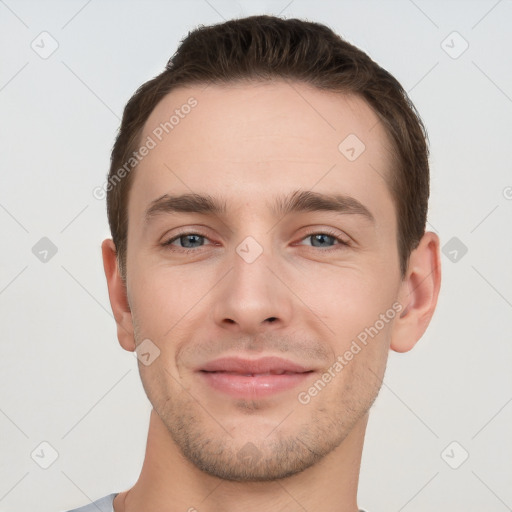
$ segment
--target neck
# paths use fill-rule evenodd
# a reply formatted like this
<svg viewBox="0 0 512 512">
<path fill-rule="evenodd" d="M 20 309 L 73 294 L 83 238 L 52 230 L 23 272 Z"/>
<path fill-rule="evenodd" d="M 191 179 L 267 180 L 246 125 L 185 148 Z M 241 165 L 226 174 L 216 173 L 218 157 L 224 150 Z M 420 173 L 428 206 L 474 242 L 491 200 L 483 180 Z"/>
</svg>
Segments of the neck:
<svg viewBox="0 0 512 512">
<path fill-rule="evenodd" d="M 183 457 L 158 414 L 152 409 L 150 419 L 145 458 L 139 479 L 132 488 L 118 495 L 114 501 L 115 512 L 138 512 L 145 510 L 175 512 L 181 511 L 198 512 L 214 512 L 220 510 L 231 512 L 242 510 L 249 512 L 264 510 L 273 511 L 300 512 L 307 510 L 321 510 L 325 512 L 357 512 L 357 490 L 362 450 L 368 415 L 363 416 L 340 445 L 316 464 L 298 474 L 279 480 L 264 482 L 237 482 L 222 480 L 201 471 Z"/>
</svg>

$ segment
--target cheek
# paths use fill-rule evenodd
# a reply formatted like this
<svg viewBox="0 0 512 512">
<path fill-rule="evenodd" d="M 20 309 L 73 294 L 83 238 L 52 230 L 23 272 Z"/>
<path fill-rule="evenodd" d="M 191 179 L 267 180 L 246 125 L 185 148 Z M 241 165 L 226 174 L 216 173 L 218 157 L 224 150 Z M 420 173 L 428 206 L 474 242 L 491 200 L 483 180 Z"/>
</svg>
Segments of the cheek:
<svg viewBox="0 0 512 512">
<path fill-rule="evenodd" d="M 198 303 L 208 290 L 213 287 L 207 271 L 203 268 L 184 265 L 180 267 L 171 267 L 164 264 L 152 266 L 144 265 L 139 262 L 139 270 L 132 273 L 131 280 L 132 298 L 133 308 L 137 310 L 143 323 L 149 325 L 161 326 L 165 324 L 172 326 L 178 319 L 183 317 L 192 307 Z"/>
<path fill-rule="evenodd" d="M 147 337 L 157 345 L 168 370 L 173 373 L 176 369 L 175 357 L 179 351 L 180 344 L 189 340 L 194 332 L 199 336 L 213 305 L 216 284 L 220 280 L 214 264 L 170 266 L 164 262 L 153 266 L 140 264 L 137 270 L 131 276 L 132 304 L 132 316 L 137 319 L 138 329 L 137 344 Z"/>
<path fill-rule="evenodd" d="M 389 337 L 389 332 L 394 316 L 394 310 L 389 311 L 396 299 L 397 285 L 390 277 L 386 278 L 375 272 L 358 268 L 331 268 L 321 272 L 311 273 L 306 281 L 303 277 L 298 295 L 306 298 L 305 302 L 310 310 L 316 314 L 330 331 L 331 336 L 336 340 L 340 349 L 367 329 L 373 326 L 378 322 L 379 333 L 384 337 Z M 382 314 L 386 314 L 384 323 L 380 320 Z"/>
</svg>

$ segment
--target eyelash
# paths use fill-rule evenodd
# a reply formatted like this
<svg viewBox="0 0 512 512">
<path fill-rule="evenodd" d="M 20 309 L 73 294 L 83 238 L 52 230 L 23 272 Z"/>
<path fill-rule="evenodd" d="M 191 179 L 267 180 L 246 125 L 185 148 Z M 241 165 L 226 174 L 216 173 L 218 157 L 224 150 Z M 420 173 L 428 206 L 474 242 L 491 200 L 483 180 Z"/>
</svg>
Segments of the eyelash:
<svg viewBox="0 0 512 512">
<path fill-rule="evenodd" d="M 342 248 L 350 247 L 351 244 L 337 236 L 336 233 L 326 228 L 325 230 L 317 232 L 312 232 L 303 237 L 301 241 L 315 235 L 327 235 L 339 243 L 329 248 L 324 248 L 309 246 L 314 249 L 319 249 L 323 252 L 328 252 Z M 195 248 L 185 248 L 172 246 L 173 242 L 184 236 L 188 236 L 192 235 L 207 239 L 207 236 L 197 232 L 183 232 L 176 235 L 162 244 L 163 247 L 168 248 L 172 251 L 180 252 L 185 254 L 198 251 L 202 246 Z"/>
</svg>

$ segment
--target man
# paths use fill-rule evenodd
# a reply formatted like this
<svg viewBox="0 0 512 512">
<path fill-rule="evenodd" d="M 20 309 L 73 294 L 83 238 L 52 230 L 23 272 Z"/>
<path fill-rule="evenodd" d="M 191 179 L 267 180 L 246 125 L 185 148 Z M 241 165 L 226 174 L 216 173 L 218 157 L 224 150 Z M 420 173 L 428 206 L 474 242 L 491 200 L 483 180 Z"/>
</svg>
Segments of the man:
<svg viewBox="0 0 512 512">
<path fill-rule="evenodd" d="M 145 459 L 140 477 L 131 489 L 104 497 L 79 511 L 151 512 L 288 511 L 357 512 L 357 488 L 364 437 L 370 408 L 380 390 L 389 351 L 408 352 L 424 333 L 434 312 L 440 287 L 439 238 L 425 229 L 429 190 L 428 153 L 425 128 L 400 84 L 366 55 L 321 24 L 266 16 L 255 16 L 197 29 L 187 36 L 163 73 L 141 86 L 127 104 L 114 148 L 106 187 L 108 215 L 113 239 L 102 242 L 104 267 L 120 344 L 125 350 L 137 352 L 141 381 L 152 406 Z"/>
</svg>

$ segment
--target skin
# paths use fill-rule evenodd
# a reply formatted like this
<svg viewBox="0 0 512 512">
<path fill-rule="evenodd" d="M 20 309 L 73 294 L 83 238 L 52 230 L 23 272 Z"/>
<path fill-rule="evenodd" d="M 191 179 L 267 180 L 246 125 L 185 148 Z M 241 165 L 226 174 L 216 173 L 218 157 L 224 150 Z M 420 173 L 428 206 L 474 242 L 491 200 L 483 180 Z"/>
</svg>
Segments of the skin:
<svg viewBox="0 0 512 512">
<path fill-rule="evenodd" d="M 142 382 L 152 407 L 145 460 L 137 483 L 114 499 L 114 511 L 201 511 L 293 511 L 356 512 L 358 477 L 369 410 L 380 389 L 389 350 L 408 352 L 422 336 L 434 313 L 440 285 L 439 238 L 428 231 L 412 254 L 405 278 L 400 278 L 395 207 L 385 180 L 391 171 L 390 142 L 374 111 L 359 97 L 320 91 L 303 84 L 279 82 L 181 88 L 168 94 L 149 116 L 141 141 L 193 95 L 199 104 L 138 164 L 130 194 L 126 287 L 120 277 L 113 240 L 104 240 L 102 249 L 105 273 L 121 346 L 131 352 L 146 338 L 156 345 L 161 353 L 150 365 L 138 364 Z M 199 365 L 227 354 L 253 358 L 274 354 L 315 369 L 306 385 L 262 399 L 236 399 L 207 387 L 194 370 Z M 299 189 L 343 193 L 363 203 L 375 217 L 374 224 L 361 215 L 326 212 L 302 212 L 276 218 L 268 206 L 275 197 Z M 227 210 L 222 216 L 187 213 L 157 215 L 145 226 L 144 213 L 150 202 L 166 193 L 178 194 L 193 192 L 225 198 Z M 399 304 L 402 313 L 387 323 L 307 405 L 297 400 L 298 392 L 306 390 L 350 347 L 353 340 L 395 304 Z M 349 161 L 337 148 L 348 134 L 356 134 L 367 149 L 354 161 Z M 236 247 L 249 235 L 262 247 L 263 253 L 250 264 L 237 254 Z M 313 235 L 327 229 L 351 245 L 346 246 L 327 236 L 322 247 Z M 187 231 L 207 238 L 176 240 L 171 247 L 161 244 Z M 249 460 L 240 458 L 249 445 L 255 455 Z M 184 246 L 197 252 L 179 252 Z"/>
</svg>

